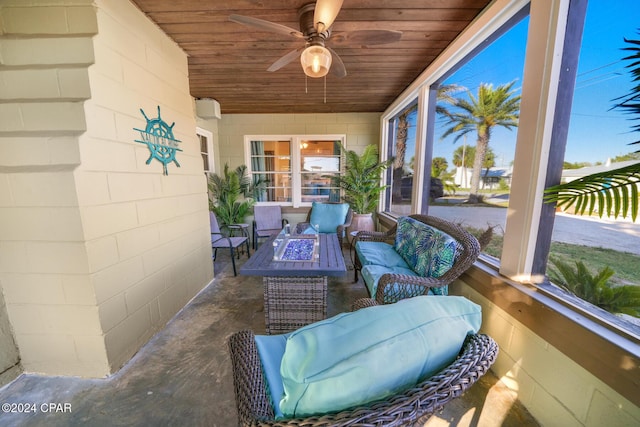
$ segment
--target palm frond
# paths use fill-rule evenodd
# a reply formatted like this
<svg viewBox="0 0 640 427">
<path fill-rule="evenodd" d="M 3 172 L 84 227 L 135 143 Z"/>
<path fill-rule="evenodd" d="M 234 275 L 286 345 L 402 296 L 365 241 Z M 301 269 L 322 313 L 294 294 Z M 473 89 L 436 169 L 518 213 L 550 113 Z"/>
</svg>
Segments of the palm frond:
<svg viewBox="0 0 640 427">
<path fill-rule="evenodd" d="M 566 209 L 573 207 L 579 215 L 598 213 L 601 218 L 605 212 L 608 217 L 616 218 L 620 216 L 624 217 L 631 216 L 632 220 L 636 221 L 639 209 L 640 163 L 636 163 L 625 167 L 586 176 L 570 182 L 550 187 L 545 190 L 544 200 L 548 203 L 556 203 L 558 207 Z"/>
<path fill-rule="evenodd" d="M 344 173 L 340 175 L 327 176 L 332 179 L 332 185 L 341 188 L 344 192 L 344 201 L 350 204 L 355 213 L 373 213 L 376 209 L 380 194 L 388 187 L 384 185 L 380 185 L 381 176 L 385 169 L 391 165 L 395 159 L 391 158 L 381 163 L 379 159 L 377 146 L 372 144 L 366 146 L 360 155 L 352 150 L 348 150 L 340 143 L 341 150 L 345 157 L 345 163 L 346 167 Z"/>
</svg>

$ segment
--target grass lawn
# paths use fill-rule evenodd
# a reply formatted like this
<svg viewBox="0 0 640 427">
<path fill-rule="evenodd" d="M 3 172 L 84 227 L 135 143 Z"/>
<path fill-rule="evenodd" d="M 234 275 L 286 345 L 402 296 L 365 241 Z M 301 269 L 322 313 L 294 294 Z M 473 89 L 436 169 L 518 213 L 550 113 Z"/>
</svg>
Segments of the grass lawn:
<svg viewBox="0 0 640 427">
<path fill-rule="evenodd" d="M 557 258 L 572 265 L 577 261 L 582 261 L 594 273 L 608 266 L 616 273 L 611 279 L 613 283 L 626 284 L 633 284 L 640 285 L 640 256 L 634 254 L 601 248 L 557 242 L 552 242 L 550 252 L 550 258 Z M 501 256 L 503 240 L 503 235 L 493 235 L 493 239 L 483 252 L 498 258 Z M 472 228 L 467 228 L 470 232 L 477 237 L 481 234 L 483 230 Z"/>
</svg>

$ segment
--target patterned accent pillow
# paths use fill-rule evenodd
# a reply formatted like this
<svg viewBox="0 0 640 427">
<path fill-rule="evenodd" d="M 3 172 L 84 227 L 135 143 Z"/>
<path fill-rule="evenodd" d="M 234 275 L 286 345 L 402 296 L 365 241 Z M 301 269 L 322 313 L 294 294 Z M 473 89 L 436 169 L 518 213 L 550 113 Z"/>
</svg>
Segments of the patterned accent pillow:
<svg viewBox="0 0 640 427">
<path fill-rule="evenodd" d="M 414 272 L 424 277 L 439 278 L 453 266 L 455 260 L 457 243 L 454 238 L 439 230 L 410 217 L 399 217 L 394 248 L 403 258 Z"/>
</svg>

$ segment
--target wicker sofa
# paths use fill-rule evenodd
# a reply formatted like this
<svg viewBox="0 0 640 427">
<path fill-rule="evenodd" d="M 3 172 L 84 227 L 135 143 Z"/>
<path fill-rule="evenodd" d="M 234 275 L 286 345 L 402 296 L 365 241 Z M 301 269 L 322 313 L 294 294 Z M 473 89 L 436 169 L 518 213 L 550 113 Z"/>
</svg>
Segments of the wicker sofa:
<svg viewBox="0 0 640 427">
<path fill-rule="evenodd" d="M 480 252 L 480 244 L 476 238 L 458 225 L 438 217 L 422 215 L 411 215 L 398 218 L 398 223 L 387 232 L 374 232 L 362 231 L 357 234 L 352 247 L 355 251 L 354 267 L 355 281 L 359 280 L 357 272 L 361 273 L 370 296 L 380 304 L 393 303 L 402 299 L 429 293 L 439 295 L 447 295 L 447 286 L 457 278 L 475 262 Z"/>
<path fill-rule="evenodd" d="M 341 411 L 303 418 L 285 419 L 276 419 L 271 402 L 263 368 L 253 332 L 246 330 L 233 334 L 228 341 L 233 371 L 235 397 L 238 416 L 238 425 L 245 426 L 348 426 L 354 425 L 391 426 L 421 425 L 434 413 L 442 409 L 445 404 L 460 396 L 488 371 L 497 358 L 498 346 L 491 337 L 481 334 L 469 335 L 456 359 L 437 373 L 402 392 L 369 404 Z M 378 305 L 374 300 L 364 298 L 355 302 L 353 306 L 353 310 Z"/>
</svg>

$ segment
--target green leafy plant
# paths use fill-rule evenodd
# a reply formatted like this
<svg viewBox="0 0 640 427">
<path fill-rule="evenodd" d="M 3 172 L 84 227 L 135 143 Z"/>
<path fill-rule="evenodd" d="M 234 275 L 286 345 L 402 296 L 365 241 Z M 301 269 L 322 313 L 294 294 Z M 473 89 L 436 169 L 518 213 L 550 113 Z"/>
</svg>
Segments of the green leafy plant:
<svg viewBox="0 0 640 427">
<path fill-rule="evenodd" d="M 381 192 L 385 190 L 387 186 L 381 186 L 380 182 L 382 174 L 393 162 L 393 158 L 381 163 L 379 159 L 377 147 L 373 144 L 365 147 L 361 155 L 352 150 L 346 150 L 341 146 L 342 151 L 345 153 L 345 170 L 344 174 L 332 177 L 335 185 L 341 188 L 344 192 L 344 199 L 351 207 L 354 212 L 358 214 L 365 214 L 375 212 Z"/>
<path fill-rule="evenodd" d="M 615 218 L 621 215 L 625 216 L 629 213 L 634 223 L 637 218 L 639 209 L 638 196 L 638 187 L 640 183 L 640 162 L 629 166 L 586 176 L 574 181 L 550 187 L 545 190 L 544 200 L 548 203 L 556 202 L 561 207 L 570 207 L 575 203 L 577 213 L 581 215 L 586 212 L 590 215 L 594 212 L 596 205 L 600 217 L 604 213 Z M 632 115 L 631 120 L 640 120 L 640 84 L 636 84 L 628 94 L 618 98 L 619 102 L 612 108 L 619 108 Z M 630 46 L 622 49 L 632 53 L 622 60 L 631 61 L 626 67 L 630 70 L 634 83 L 640 81 L 640 40 L 625 40 Z M 632 131 L 640 131 L 640 124 L 632 125 Z M 640 144 L 639 140 L 631 144 Z"/>
<path fill-rule="evenodd" d="M 596 211 L 601 218 L 605 212 L 609 216 L 617 217 L 630 215 L 633 221 L 637 220 L 639 199 L 638 186 L 640 182 L 640 163 L 617 169 L 589 175 L 567 183 L 561 184 L 548 188 L 544 197 L 545 202 L 556 202 L 558 207 L 566 209 L 574 206 L 577 214 L 582 215 L 586 213 L 590 215 Z"/>
<path fill-rule="evenodd" d="M 613 286 L 609 279 L 615 274 L 611 267 L 606 266 L 595 274 L 591 273 L 584 263 L 580 261 L 575 261 L 575 268 L 568 263 L 552 257 L 551 262 L 555 268 L 549 268 L 549 278 L 556 284 L 586 301 L 612 313 L 623 313 L 636 317 L 640 317 L 640 287 L 632 285 Z"/>
<path fill-rule="evenodd" d="M 264 181 L 252 181 L 251 177 L 249 176 L 245 165 L 240 165 L 234 170 L 230 170 L 229 165 L 225 164 L 222 176 L 216 174 L 212 174 L 209 179 L 208 186 L 210 196 L 209 201 L 209 207 L 216 215 L 220 223 L 226 225 L 242 223 L 249 214 L 254 203 L 255 203 L 254 196 L 264 185 Z"/>
</svg>

